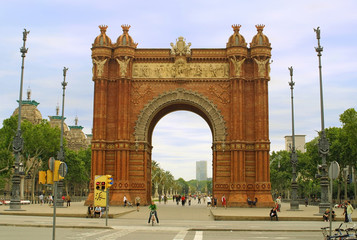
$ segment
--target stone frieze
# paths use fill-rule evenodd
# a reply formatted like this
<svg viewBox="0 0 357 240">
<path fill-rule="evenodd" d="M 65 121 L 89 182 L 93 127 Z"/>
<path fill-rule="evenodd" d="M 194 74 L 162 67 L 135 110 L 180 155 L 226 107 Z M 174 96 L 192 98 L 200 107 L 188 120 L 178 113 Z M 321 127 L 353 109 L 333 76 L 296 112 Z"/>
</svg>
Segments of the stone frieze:
<svg viewBox="0 0 357 240">
<path fill-rule="evenodd" d="M 184 61 L 178 61 L 174 63 L 134 63 L 133 66 L 132 77 L 135 78 L 197 78 L 229 78 L 229 63 L 187 63 Z"/>
</svg>

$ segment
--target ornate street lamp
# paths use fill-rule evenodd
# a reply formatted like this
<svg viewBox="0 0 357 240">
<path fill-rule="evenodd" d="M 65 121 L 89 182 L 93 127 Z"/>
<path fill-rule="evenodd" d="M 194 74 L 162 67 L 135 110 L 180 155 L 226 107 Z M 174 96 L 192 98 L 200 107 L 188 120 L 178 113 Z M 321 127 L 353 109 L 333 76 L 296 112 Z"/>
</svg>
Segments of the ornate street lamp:
<svg viewBox="0 0 357 240">
<path fill-rule="evenodd" d="M 22 59 L 20 87 L 19 102 L 18 123 L 16 135 L 13 141 L 13 149 L 15 157 L 14 169 L 14 173 L 12 179 L 12 195 L 10 201 L 10 206 L 9 210 L 21 210 L 20 189 L 20 161 L 21 153 L 23 149 L 23 139 L 21 135 L 21 118 L 22 96 L 23 85 L 24 65 L 24 61 L 26 54 L 28 50 L 25 46 L 27 38 L 27 34 L 30 32 L 24 29 L 23 36 L 23 45 L 20 49 Z"/>
<path fill-rule="evenodd" d="M 295 83 L 296 82 L 293 82 L 293 66 L 289 68 L 291 80 L 289 83 L 291 91 L 291 99 L 292 119 L 292 143 L 291 154 L 292 174 L 292 180 L 291 184 L 292 192 L 292 198 L 290 204 L 290 210 L 299 210 L 298 193 L 298 185 L 296 179 L 297 178 L 296 167 L 298 160 L 295 147 L 295 140 L 294 119 L 294 112 L 293 91 Z"/>
<path fill-rule="evenodd" d="M 65 94 L 65 90 L 67 85 L 66 78 L 66 73 L 68 70 L 68 68 L 64 67 L 63 72 L 63 81 L 61 84 L 63 89 L 62 106 L 61 126 L 60 146 L 60 149 L 57 156 L 58 160 L 64 162 L 65 158 L 63 146 L 63 142 L 64 122 L 64 106 Z M 58 196 L 55 196 L 57 204 L 56 205 L 61 207 L 62 206 L 63 208 L 64 202 L 62 198 L 63 194 L 63 181 L 59 181 L 57 185 L 57 190 L 58 188 L 57 195 Z"/>
<path fill-rule="evenodd" d="M 317 29 L 314 29 L 318 42 L 318 47 L 315 47 L 319 61 L 319 72 L 320 94 L 321 116 L 321 128 L 320 137 L 318 145 L 319 149 L 319 153 L 322 159 L 322 164 L 320 168 L 321 174 L 320 178 L 321 194 L 321 201 L 319 205 L 319 214 L 323 214 L 328 207 L 329 209 L 328 196 L 328 179 L 326 159 L 329 151 L 329 144 L 328 140 L 326 136 L 324 122 L 324 113 L 323 94 L 322 79 L 321 52 L 323 51 L 323 47 L 320 46 L 320 27 L 317 27 Z"/>
</svg>

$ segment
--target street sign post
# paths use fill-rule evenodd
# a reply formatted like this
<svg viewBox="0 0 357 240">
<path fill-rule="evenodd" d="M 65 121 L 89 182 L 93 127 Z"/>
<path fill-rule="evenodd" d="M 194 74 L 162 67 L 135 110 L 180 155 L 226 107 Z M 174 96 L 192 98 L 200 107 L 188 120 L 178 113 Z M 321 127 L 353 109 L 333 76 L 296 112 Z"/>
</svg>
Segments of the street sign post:
<svg viewBox="0 0 357 240">
<path fill-rule="evenodd" d="M 329 220 L 330 226 L 330 237 L 332 233 L 332 220 L 333 204 L 333 200 L 332 196 L 333 192 L 333 180 L 337 179 L 339 175 L 340 171 L 340 169 L 339 164 L 335 161 L 334 161 L 330 163 L 330 165 L 328 173 L 330 180 L 330 192 L 331 196 L 330 207 L 330 213 L 329 211 L 330 217 L 329 215 L 330 222 Z"/>
</svg>

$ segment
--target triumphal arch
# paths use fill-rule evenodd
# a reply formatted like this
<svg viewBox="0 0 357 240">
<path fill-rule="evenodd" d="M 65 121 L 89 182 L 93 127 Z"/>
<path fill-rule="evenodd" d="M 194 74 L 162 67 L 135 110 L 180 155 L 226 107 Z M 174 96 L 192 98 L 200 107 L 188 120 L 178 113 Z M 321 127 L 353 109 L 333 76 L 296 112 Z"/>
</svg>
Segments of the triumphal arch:
<svg viewBox="0 0 357 240">
<path fill-rule="evenodd" d="M 87 201 L 93 201 L 93 180 L 95 175 L 114 175 L 114 182 L 110 195 L 110 205 L 122 205 L 124 194 L 131 201 L 140 195 L 142 204 L 147 204 L 151 198 L 151 171 L 152 135 L 155 126 L 162 117 L 171 112 L 179 110 L 191 111 L 201 116 L 208 124 L 212 132 L 213 184 L 213 194 L 220 198 L 224 193 L 230 206 L 247 206 L 247 198 L 258 199 L 257 206 L 268 206 L 272 204 L 269 164 L 268 93 L 268 86 L 270 70 L 271 45 L 268 38 L 263 33 L 264 25 L 256 25 L 257 32 L 248 47 L 244 37 L 239 33 L 241 25 L 233 25 L 233 34 L 229 37 L 225 48 L 191 48 L 191 42 L 180 36 L 166 48 L 158 49 L 139 48 L 129 34 L 130 25 L 122 25 L 123 32 L 114 43 L 106 34 L 107 26 L 99 26 L 101 34 L 96 37 L 92 47 L 94 94 L 94 109 L 93 122 L 91 192 Z"/>
</svg>

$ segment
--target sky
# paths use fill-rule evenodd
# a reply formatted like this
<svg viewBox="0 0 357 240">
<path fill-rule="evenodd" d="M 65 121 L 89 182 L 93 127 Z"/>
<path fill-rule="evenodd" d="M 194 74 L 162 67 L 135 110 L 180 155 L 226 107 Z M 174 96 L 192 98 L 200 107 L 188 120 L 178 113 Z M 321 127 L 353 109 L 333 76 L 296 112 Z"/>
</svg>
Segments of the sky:
<svg viewBox="0 0 357 240">
<path fill-rule="evenodd" d="M 30 31 L 26 44 L 28 51 L 25 60 L 23 99 L 26 99 L 26 92 L 30 87 L 32 94 L 32 100 L 39 102 L 38 108 L 44 118 L 55 114 L 56 105 L 62 105 L 62 95 L 63 67 L 69 68 L 66 79 L 65 114 L 67 125 L 73 125 L 76 115 L 85 133 L 91 133 L 93 108 L 93 94 L 91 46 L 95 38 L 100 33 L 98 25 L 108 25 L 107 34 L 114 43 L 122 33 L 121 24 L 131 24 L 129 33 L 140 48 L 170 48 L 170 43 L 182 36 L 192 43 L 191 48 L 225 48 L 228 38 L 233 34 L 232 24 L 242 24 L 240 32 L 249 44 L 256 33 L 255 24 L 265 24 L 264 33 L 270 40 L 272 49 L 271 79 L 269 83 L 269 120 L 271 151 L 284 150 L 284 136 L 292 135 L 291 112 L 290 77 L 288 67 L 292 66 L 294 70 L 294 98 L 295 134 L 306 135 L 306 141 L 313 140 L 321 128 L 320 93 L 316 35 L 313 29 L 319 26 L 321 30 L 323 95 L 325 127 L 340 127 L 339 115 L 349 108 L 356 108 L 357 92 L 357 4 L 355 0 L 333 1 L 329 0 L 271 1 L 247 1 L 231 0 L 214 1 L 208 0 L 182 1 L 123 1 L 119 0 L 95 1 L 82 0 L 70 1 L 65 0 L 37 1 L 14 0 L 1 2 L 0 12 L 0 128 L 3 120 L 9 117 L 18 106 L 19 92 L 20 87 L 22 34 L 24 28 Z M 200 117 L 193 113 L 180 111 L 169 114 L 160 120 L 153 132 L 153 159 L 157 161 L 163 169 L 170 171 L 177 178 L 182 177 L 186 180 L 195 179 L 195 161 L 209 160 L 208 176 L 212 175 L 211 163 L 212 159 L 212 137 L 207 123 Z"/>
</svg>

